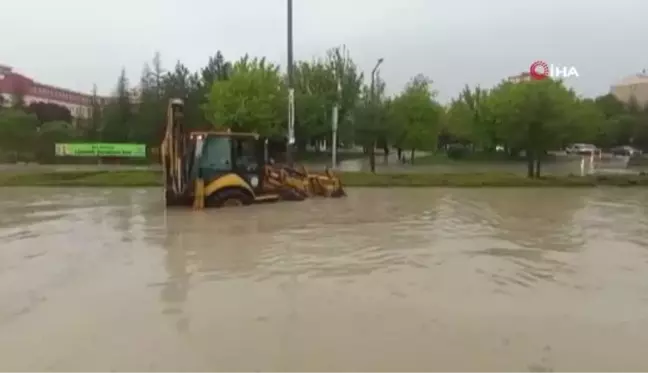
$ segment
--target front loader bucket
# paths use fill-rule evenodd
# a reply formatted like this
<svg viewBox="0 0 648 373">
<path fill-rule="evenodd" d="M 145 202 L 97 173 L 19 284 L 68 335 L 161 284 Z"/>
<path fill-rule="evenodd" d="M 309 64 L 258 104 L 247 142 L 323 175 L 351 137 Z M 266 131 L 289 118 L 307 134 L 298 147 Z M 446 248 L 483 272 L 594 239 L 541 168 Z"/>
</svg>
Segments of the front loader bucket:
<svg viewBox="0 0 648 373">
<path fill-rule="evenodd" d="M 346 196 L 346 194 L 339 178 L 330 168 L 327 168 L 323 174 L 311 174 L 307 173 L 307 177 L 309 181 L 311 191 L 313 195 L 317 196 L 337 198 Z"/>
<path fill-rule="evenodd" d="M 299 196 L 299 198 L 289 198 L 292 200 L 299 200 L 315 196 L 336 198 L 346 196 L 340 180 L 328 167 L 324 173 L 310 173 L 302 166 L 294 168 L 283 165 L 276 165 L 267 169 L 267 183 L 278 190 L 291 189 L 295 196 Z"/>
</svg>

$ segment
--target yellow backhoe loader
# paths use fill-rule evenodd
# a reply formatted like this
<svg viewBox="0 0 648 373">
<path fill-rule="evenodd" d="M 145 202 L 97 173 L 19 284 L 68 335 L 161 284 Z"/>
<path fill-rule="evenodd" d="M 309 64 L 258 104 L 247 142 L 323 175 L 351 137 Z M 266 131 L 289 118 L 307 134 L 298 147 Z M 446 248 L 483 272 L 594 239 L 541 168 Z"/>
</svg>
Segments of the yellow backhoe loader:
<svg viewBox="0 0 648 373">
<path fill-rule="evenodd" d="M 160 148 L 163 168 L 166 206 L 192 206 L 197 209 L 208 207 L 240 206 L 263 202 L 271 202 L 284 200 L 297 201 L 316 196 L 331 197 L 343 197 L 345 193 L 340 181 L 328 167 L 323 174 L 310 173 L 303 167 L 291 167 L 287 165 L 275 164 L 269 153 L 269 140 L 254 133 L 237 133 L 229 131 L 185 132 L 183 120 L 184 103 L 179 99 L 171 99 L 168 106 L 165 136 Z"/>
</svg>

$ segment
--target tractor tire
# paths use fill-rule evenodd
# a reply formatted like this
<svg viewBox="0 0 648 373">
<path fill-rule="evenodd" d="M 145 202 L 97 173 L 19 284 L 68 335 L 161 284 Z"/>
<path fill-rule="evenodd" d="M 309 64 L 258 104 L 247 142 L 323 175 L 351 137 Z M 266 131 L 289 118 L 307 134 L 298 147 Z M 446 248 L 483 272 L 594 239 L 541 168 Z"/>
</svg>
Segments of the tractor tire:
<svg viewBox="0 0 648 373">
<path fill-rule="evenodd" d="M 242 190 L 232 188 L 234 189 L 226 189 L 215 193 L 207 197 L 205 203 L 206 207 L 215 207 L 219 208 L 226 207 L 235 207 L 249 205 L 253 203 L 253 198 L 249 194 Z"/>
</svg>

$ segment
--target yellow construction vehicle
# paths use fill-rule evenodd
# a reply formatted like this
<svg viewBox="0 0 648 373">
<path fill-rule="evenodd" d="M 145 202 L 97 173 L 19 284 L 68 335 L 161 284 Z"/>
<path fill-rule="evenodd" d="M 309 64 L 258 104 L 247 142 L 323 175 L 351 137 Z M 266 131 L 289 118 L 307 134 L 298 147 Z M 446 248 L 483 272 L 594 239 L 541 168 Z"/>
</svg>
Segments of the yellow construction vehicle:
<svg viewBox="0 0 648 373">
<path fill-rule="evenodd" d="M 179 99 L 171 99 L 168 106 L 165 136 L 160 148 L 164 178 L 166 206 L 191 206 L 195 208 L 249 205 L 255 203 L 285 200 L 298 201 L 314 196 L 341 197 L 345 195 L 340 181 L 328 167 L 323 174 L 309 173 L 305 167 L 292 167 L 275 163 L 269 153 L 269 140 L 254 133 L 236 133 L 228 130 L 220 131 L 185 132 L 183 120 L 184 103 Z"/>
</svg>

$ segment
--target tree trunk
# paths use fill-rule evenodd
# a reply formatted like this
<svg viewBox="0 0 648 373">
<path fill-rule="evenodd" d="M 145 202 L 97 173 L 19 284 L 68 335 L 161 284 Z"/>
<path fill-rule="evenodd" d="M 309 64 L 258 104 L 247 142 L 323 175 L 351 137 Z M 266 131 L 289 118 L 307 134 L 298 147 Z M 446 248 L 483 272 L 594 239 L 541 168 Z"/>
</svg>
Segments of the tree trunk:
<svg viewBox="0 0 648 373">
<path fill-rule="evenodd" d="M 399 146 L 397 149 L 397 157 L 399 161 L 402 161 L 402 150 Z"/>
<path fill-rule="evenodd" d="M 411 150 L 410 164 L 414 164 L 415 153 L 415 149 L 413 147 Z"/>
<path fill-rule="evenodd" d="M 535 162 L 535 178 L 540 178 L 541 172 L 541 160 L 538 156 Z"/>
<path fill-rule="evenodd" d="M 375 159 L 375 143 L 373 143 L 369 148 L 369 153 L 370 169 L 372 173 L 375 173 L 376 164 Z"/>
<path fill-rule="evenodd" d="M 530 149 L 526 149 L 527 165 L 527 177 L 530 178 L 534 178 L 534 155 L 532 150 Z"/>
<path fill-rule="evenodd" d="M 307 142 L 303 140 L 298 140 L 296 143 L 296 147 L 298 152 L 303 153 L 305 153 L 307 148 Z"/>
</svg>

